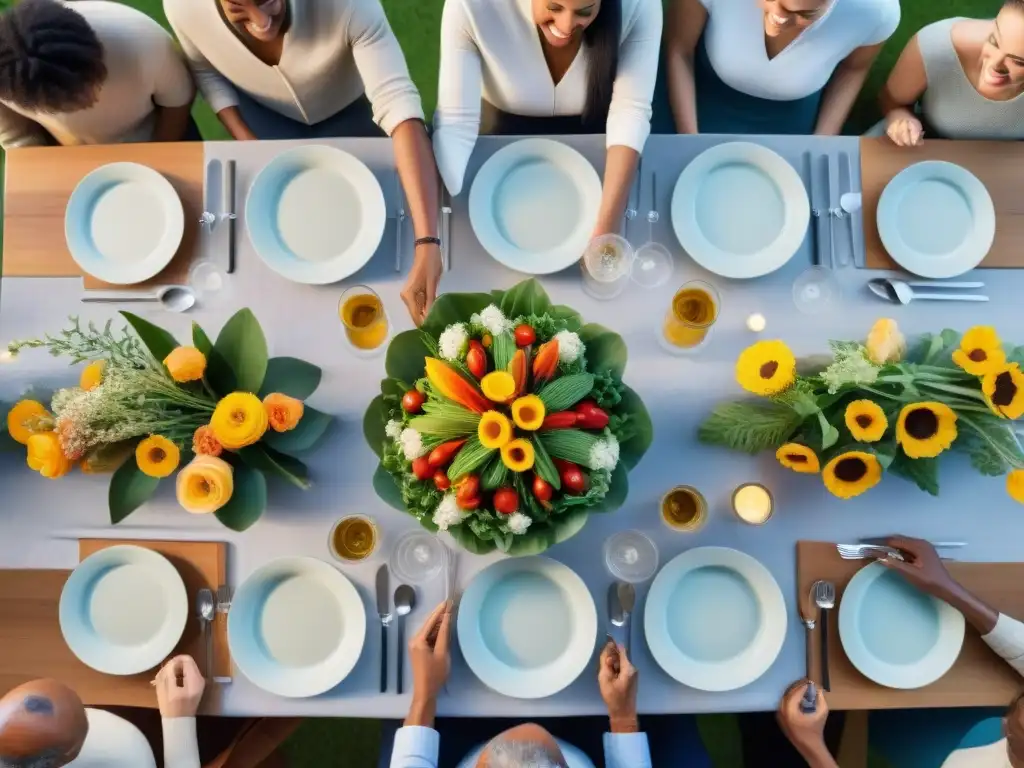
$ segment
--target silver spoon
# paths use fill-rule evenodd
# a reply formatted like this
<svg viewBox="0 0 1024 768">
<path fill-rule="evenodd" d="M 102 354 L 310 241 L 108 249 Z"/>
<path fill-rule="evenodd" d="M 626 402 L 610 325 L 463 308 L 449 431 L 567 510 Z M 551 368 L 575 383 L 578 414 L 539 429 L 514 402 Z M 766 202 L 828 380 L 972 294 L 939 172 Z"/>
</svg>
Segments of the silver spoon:
<svg viewBox="0 0 1024 768">
<path fill-rule="evenodd" d="M 825 692 L 830 692 L 830 680 L 828 658 L 828 611 L 834 608 L 836 595 L 834 583 L 820 580 L 815 583 L 815 602 L 820 612 L 821 631 L 820 635 L 821 643 L 821 687 Z"/>
<path fill-rule="evenodd" d="M 205 666 L 206 672 L 204 676 L 208 679 L 212 677 L 213 663 L 212 628 L 212 623 L 215 617 L 216 607 L 213 592 L 207 588 L 203 588 L 197 593 L 196 604 L 196 609 L 201 625 L 201 634 L 205 641 L 206 662 Z"/>
<path fill-rule="evenodd" d="M 923 293 L 915 291 L 913 287 L 925 287 L 949 289 L 970 289 L 983 287 L 984 283 L 970 282 L 959 283 L 931 282 L 909 282 L 888 278 L 875 278 L 868 281 L 868 286 L 872 293 L 889 301 L 906 305 L 915 300 L 935 300 L 981 302 L 988 302 L 990 297 L 982 295 L 955 293 Z"/>
<path fill-rule="evenodd" d="M 395 611 L 398 618 L 397 623 L 397 635 L 398 639 L 397 652 L 397 692 L 400 696 L 403 692 L 403 665 L 405 653 L 405 642 L 404 638 L 405 618 L 413 609 L 416 603 L 416 594 L 414 588 L 408 585 L 402 584 L 396 590 L 394 594 Z"/>
<path fill-rule="evenodd" d="M 617 591 L 622 610 L 624 617 L 624 626 L 626 656 L 632 661 L 631 646 L 631 640 L 632 614 L 634 609 L 636 597 L 635 588 L 633 584 L 623 582 L 619 582 L 617 586 Z"/>
<path fill-rule="evenodd" d="M 147 302 L 161 303 L 168 311 L 180 313 L 190 309 L 196 304 L 196 297 L 194 292 L 190 287 L 174 285 L 172 286 L 163 286 L 154 293 L 148 294 L 142 294 L 130 292 L 105 292 L 92 296 L 87 294 L 81 298 L 82 302 L 110 303 Z"/>
<path fill-rule="evenodd" d="M 625 623 L 625 618 L 619 594 L 617 581 L 609 585 L 607 596 L 607 608 L 609 621 L 613 627 L 622 627 Z"/>
</svg>

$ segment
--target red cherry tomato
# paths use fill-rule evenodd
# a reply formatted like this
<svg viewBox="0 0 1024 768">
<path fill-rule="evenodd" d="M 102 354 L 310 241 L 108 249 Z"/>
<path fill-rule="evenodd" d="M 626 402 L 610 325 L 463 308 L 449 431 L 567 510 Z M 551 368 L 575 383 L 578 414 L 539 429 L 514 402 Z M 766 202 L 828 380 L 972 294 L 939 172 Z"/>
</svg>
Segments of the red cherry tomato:
<svg viewBox="0 0 1024 768">
<path fill-rule="evenodd" d="M 532 491 L 535 497 L 540 501 L 545 502 L 550 501 L 553 495 L 553 489 L 551 485 L 538 476 L 535 476 L 532 487 Z"/>
<path fill-rule="evenodd" d="M 536 334 L 533 328 L 526 324 L 522 324 L 517 326 L 514 332 L 515 339 L 517 346 L 522 347 L 528 346 L 532 344 L 536 341 Z"/>
<path fill-rule="evenodd" d="M 437 470 L 433 476 L 434 484 L 439 491 L 447 491 L 451 486 L 451 482 L 448 477 L 446 472 L 442 470 Z"/>
<path fill-rule="evenodd" d="M 402 406 L 405 411 L 409 413 L 419 413 L 422 408 L 425 399 L 424 395 L 417 390 L 413 389 L 405 393 L 402 399 Z"/>
<path fill-rule="evenodd" d="M 477 475 L 470 474 L 463 477 L 456 484 L 456 500 L 460 507 L 467 508 L 474 508 L 476 507 L 464 507 L 462 502 L 474 499 L 479 503 L 479 499 L 480 481 Z"/>
<path fill-rule="evenodd" d="M 501 514 L 510 515 L 516 512 L 518 508 L 519 501 L 517 492 L 511 488 L 500 488 L 494 494 L 493 501 L 495 510 Z"/>
<path fill-rule="evenodd" d="M 428 457 L 425 455 L 413 460 L 412 465 L 412 471 L 418 480 L 423 481 L 430 479 L 435 472 L 429 463 Z"/>
<path fill-rule="evenodd" d="M 562 470 L 561 477 L 562 485 L 565 490 L 570 493 L 577 494 L 583 493 L 586 488 L 586 477 L 579 467 L 573 467 Z"/>
</svg>

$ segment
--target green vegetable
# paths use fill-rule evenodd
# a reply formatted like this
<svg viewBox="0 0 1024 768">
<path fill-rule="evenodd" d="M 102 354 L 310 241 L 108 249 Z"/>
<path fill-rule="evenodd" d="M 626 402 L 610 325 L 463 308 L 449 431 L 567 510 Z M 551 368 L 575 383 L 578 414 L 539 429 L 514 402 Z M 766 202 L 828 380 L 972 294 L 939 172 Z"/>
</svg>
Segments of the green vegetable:
<svg viewBox="0 0 1024 768">
<path fill-rule="evenodd" d="M 754 454 L 767 450 L 774 450 L 786 442 L 801 424 L 804 418 L 790 408 L 769 402 L 726 402 L 716 407 L 712 414 L 700 425 L 698 439 L 704 443 L 724 446 L 733 450 Z"/>
<path fill-rule="evenodd" d="M 547 432 L 540 435 L 540 441 L 550 456 L 568 461 L 589 468 L 591 448 L 602 438 L 596 435 L 575 429 L 566 429 Z"/>
<path fill-rule="evenodd" d="M 509 471 L 500 457 L 496 457 L 492 462 L 485 467 L 481 474 L 481 485 L 484 490 L 491 491 L 495 490 L 505 484 Z"/>
<path fill-rule="evenodd" d="M 594 376 L 590 374 L 576 374 L 559 377 L 544 388 L 539 395 L 548 413 L 564 411 L 577 403 L 590 393 L 594 385 Z"/>
<path fill-rule="evenodd" d="M 467 416 L 451 415 L 442 415 L 435 413 L 414 417 L 409 422 L 409 426 L 419 432 L 424 436 L 440 437 L 446 439 L 453 439 L 470 435 L 475 435 L 479 421 L 479 416 L 466 411 Z"/>
<path fill-rule="evenodd" d="M 448 476 L 450 480 L 454 481 L 484 465 L 495 450 L 484 447 L 475 435 L 460 449 L 448 470 Z"/>
<path fill-rule="evenodd" d="M 556 490 L 560 489 L 561 482 L 556 468 L 547 451 L 537 435 L 533 435 L 531 439 L 535 452 L 534 471 L 540 478 L 552 486 Z"/>
<path fill-rule="evenodd" d="M 503 371 L 506 370 L 517 348 L 516 344 L 511 334 L 506 332 L 493 337 L 490 351 L 494 361 L 494 369 Z"/>
</svg>

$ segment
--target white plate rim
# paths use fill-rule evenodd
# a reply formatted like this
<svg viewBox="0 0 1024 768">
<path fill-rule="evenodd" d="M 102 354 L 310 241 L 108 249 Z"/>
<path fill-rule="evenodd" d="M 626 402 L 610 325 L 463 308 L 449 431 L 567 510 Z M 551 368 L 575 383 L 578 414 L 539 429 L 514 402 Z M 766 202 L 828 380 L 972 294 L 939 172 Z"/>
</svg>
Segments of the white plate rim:
<svg viewBox="0 0 1024 768">
<path fill-rule="evenodd" d="M 713 273 L 726 278 L 745 279 L 760 277 L 780 269 L 799 251 L 805 239 L 810 216 L 810 206 L 805 186 L 796 170 L 780 155 L 767 147 L 750 142 L 736 141 L 716 145 L 700 153 L 683 169 L 674 186 L 670 207 L 672 227 L 681 246 L 697 264 Z M 772 244 L 757 254 L 740 256 L 726 252 L 709 242 L 697 222 L 694 203 L 699 182 L 710 170 L 726 162 L 741 162 L 759 167 L 777 185 L 785 205 L 785 221 L 781 231 Z"/>
<path fill-rule="evenodd" d="M 730 691 L 746 686 L 763 676 L 775 662 L 785 642 L 788 612 L 781 589 L 770 571 L 752 556 L 738 550 L 722 547 L 699 547 L 686 551 L 669 561 L 656 576 L 647 597 L 644 613 L 644 629 L 651 654 L 664 671 L 679 682 L 695 689 L 714 692 Z M 755 639 L 739 656 L 709 664 L 698 662 L 684 655 L 671 641 L 665 618 L 668 600 L 674 587 L 683 575 L 699 568 L 709 566 L 723 567 L 737 572 L 746 580 L 760 602 L 762 622 Z"/>
<path fill-rule="evenodd" d="M 147 166 L 133 162 L 117 162 L 106 164 L 92 170 L 79 181 L 68 200 L 64 219 L 65 239 L 73 261 L 87 274 L 112 285 L 130 285 L 143 282 L 156 276 L 172 261 L 180 246 L 184 232 L 184 208 L 177 191 L 163 174 Z M 143 258 L 128 265 L 111 262 L 97 257 L 91 244 L 82 243 L 72 230 L 75 218 L 90 215 L 94 201 L 94 193 L 107 182 L 134 181 L 150 185 L 164 206 L 166 226 L 164 235 L 157 248 Z M 82 222 L 81 227 L 91 228 L 88 222 Z"/>
<path fill-rule="evenodd" d="M 59 625 L 66 644 L 77 658 L 91 668 L 106 674 L 121 676 L 137 674 L 157 667 L 166 660 L 180 641 L 189 617 L 189 603 L 185 584 L 179 572 L 168 559 L 156 551 L 135 545 L 124 544 L 111 546 L 98 551 L 82 560 L 71 573 L 62 590 L 58 608 Z M 120 649 L 106 657 L 102 653 L 94 654 L 89 644 L 83 644 L 80 633 L 89 633 L 76 617 L 85 607 L 83 603 L 88 587 L 98 573 L 110 567 L 129 564 L 147 568 L 162 585 L 167 602 L 167 610 L 159 639 L 149 641 L 152 647 L 148 653 L 129 654 Z"/>
<path fill-rule="evenodd" d="M 565 564 L 545 557 L 531 556 L 504 559 L 490 565 L 475 576 L 461 597 L 456 627 L 460 649 L 467 664 L 479 680 L 493 690 L 503 695 L 520 699 L 536 699 L 550 697 L 572 684 L 590 663 L 597 640 L 597 610 L 592 595 L 581 577 Z M 490 670 L 496 669 L 503 673 L 511 669 L 494 657 L 487 648 L 479 630 L 479 623 L 476 619 L 486 594 L 499 579 L 517 572 L 540 573 L 555 582 L 567 592 L 567 601 L 574 611 L 575 622 L 570 646 L 554 661 L 547 665 L 527 672 L 517 669 L 510 679 L 498 679 Z"/>
<path fill-rule="evenodd" d="M 481 246 L 498 262 L 521 273 L 537 275 L 551 274 L 565 269 L 578 262 L 583 254 L 594 228 L 602 194 L 601 179 L 591 163 L 576 149 L 556 140 L 547 138 L 526 138 L 511 143 L 499 149 L 482 164 L 471 184 L 468 203 L 470 223 Z M 513 165 L 532 157 L 559 164 L 575 182 L 581 198 L 583 215 L 570 236 L 560 246 L 541 252 L 527 252 L 515 247 L 500 235 L 494 222 L 492 201 L 497 187 Z"/>
<path fill-rule="evenodd" d="M 307 698 L 317 696 L 332 690 L 348 676 L 357 664 L 365 642 L 366 628 L 366 611 L 360 595 L 348 577 L 335 567 L 319 559 L 305 556 L 275 558 L 251 572 L 234 593 L 231 610 L 228 614 L 228 642 L 232 660 L 242 674 L 256 686 L 270 693 L 287 698 Z M 319 681 L 305 686 L 299 674 L 287 675 L 282 684 L 264 674 L 260 661 L 251 658 L 247 647 L 241 644 L 247 629 L 242 625 L 250 602 L 258 606 L 256 590 L 262 579 L 272 574 L 288 572 L 293 575 L 312 574 L 319 577 L 333 588 L 343 611 L 346 623 L 342 642 L 328 661 L 317 667 Z"/>
<path fill-rule="evenodd" d="M 245 207 L 246 230 L 254 249 L 265 264 L 280 276 L 300 284 L 324 285 L 339 282 L 356 273 L 368 263 L 378 249 L 383 236 L 387 220 L 386 204 L 380 183 L 367 165 L 353 154 L 329 145 L 311 144 L 288 149 L 275 156 L 258 172 L 248 190 Z M 256 222 L 276 221 L 276 204 L 280 198 L 280 187 L 274 184 L 275 174 L 290 167 L 306 166 L 310 164 L 336 167 L 357 191 L 363 211 L 360 230 L 356 238 L 345 252 L 325 261 L 298 263 L 277 241 L 276 236 L 265 234 Z M 257 208 L 265 198 L 269 208 L 260 212 Z"/>
<path fill-rule="evenodd" d="M 871 563 L 855 574 L 843 592 L 839 613 L 839 632 L 844 651 L 854 667 L 869 679 L 885 687 L 897 689 L 914 689 L 929 685 L 944 676 L 955 663 L 961 651 L 965 635 L 965 619 L 961 613 L 941 600 L 928 596 L 937 610 L 939 621 L 939 639 L 928 654 L 914 665 L 891 665 L 872 655 L 863 642 L 857 627 L 859 613 L 863 608 L 868 589 L 877 579 L 891 571 L 879 563 Z"/>
<path fill-rule="evenodd" d="M 882 191 L 876 213 L 876 225 L 884 248 L 897 264 L 913 274 L 931 279 L 951 278 L 965 273 L 977 267 L 989 253 L 995 236 L 996 222 L 994 203 L 986 187 L 973 173 L 959 165 L 945 161 L 927 160 L 908 166 L 891 179 Z M 972 234 L 954 251 L 941 255 L 922 254 L 911 249 L 904 240 L 899 228 L 897 211 L 905 193 L 924 178 L 939 178 L 958 187 L 969 200 L 974 214 Z"/>
</svg>

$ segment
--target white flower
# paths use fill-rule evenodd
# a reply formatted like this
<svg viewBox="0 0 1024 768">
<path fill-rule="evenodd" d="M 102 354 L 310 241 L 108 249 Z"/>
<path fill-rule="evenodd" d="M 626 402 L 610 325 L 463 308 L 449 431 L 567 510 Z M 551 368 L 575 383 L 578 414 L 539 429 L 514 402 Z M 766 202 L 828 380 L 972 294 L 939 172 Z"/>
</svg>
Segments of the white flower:
<svg viewBox="0 0 1024 768">
<path fill-rule="evenodd" d="M 460 359 L 465 352 L 468 340 L 468 332 L 466 326 L 462 323 L 457 323 L 447 327 L 441 334 L 439 338 L 439 353 L 442 358 L 449 361 L 455 361 Z"/>
<path fill-rule="evenodd" d="M 399 440 L 403 429 L 402 422 L 393 419 L 388 421 L 385 427 L 385 433 L 387 437 L 393 440 Z"/>
<path fill-rule="evenodd" d="M 470 323 L 471 327 L 482 327 L 482 321 L 480 313 L 472 313 L 470 319 Z"/>
<path fill-rule="evenodd" d="M 408 427 L 402 430 L 398 438 L 404 454 L 407 459 L 411 461 L 418 458 L 426 453 L 420 433 L 414 429 Z"/>
<path fill-rule="evenodd" d="M 585 347 L 578 334 L 565 330 L 557 333 L 553 338 L 559 343 L 559 359 L 561 363 L 568 364 L 574 363 L 584 352 Z"/>
<path fill-rule="evenodd" d="M 511 330 L 511 324 L 498 307 L 492 304 L 485 308 L 479 315 L 479 324 L 485 328 L 488 332 L 495 336 Z"/>
<path fill-rule="evenodd" d="M 522 513 L 516 512 L 507 519 L 507 526 L 510 532 L 516 535 L 520 535 L 525 534 L 527 530 L 532 523 L 532 519 L 528 516 Z"/>
<path fill-rule="evenodd" d="M 460 524 L 463 519 L 463 514 L 456 502 L 455 494 L 449 493 L 444 496 L 436 509 L 432 518 L 435 525 L 442 531 L 446 531 L 451 526 Z"/>
<path fill-rule="evenodd" d="M 589 459 L 589 467 L 594 470 L 604 470 L 611 471 L 616 467 L 619 461 L 620 451 L 620 447 L 616 438 L 609 434 L 603 439 L 595 443 L 591 449 Z"/>
</svg>

